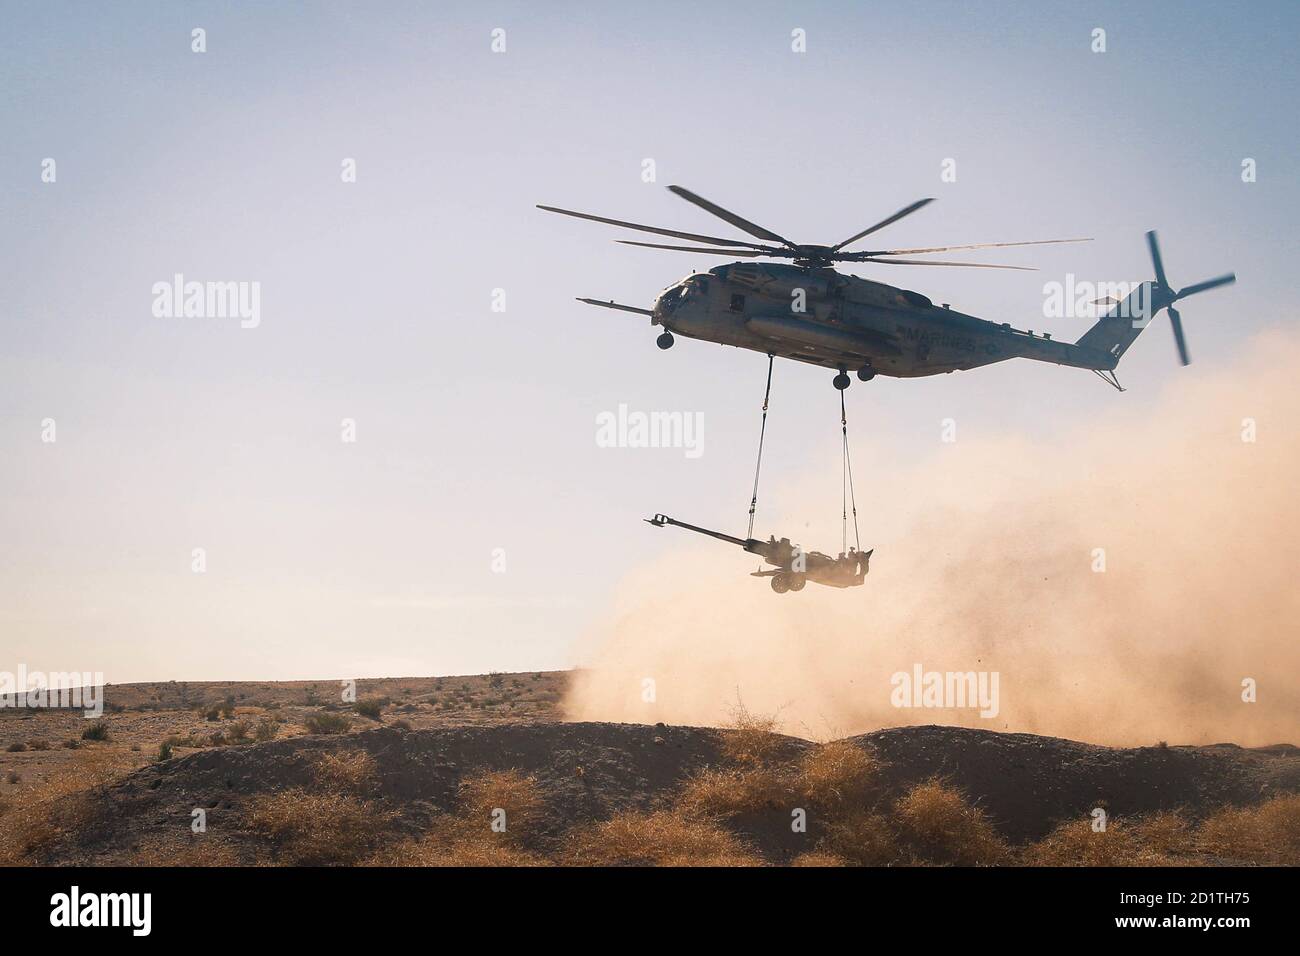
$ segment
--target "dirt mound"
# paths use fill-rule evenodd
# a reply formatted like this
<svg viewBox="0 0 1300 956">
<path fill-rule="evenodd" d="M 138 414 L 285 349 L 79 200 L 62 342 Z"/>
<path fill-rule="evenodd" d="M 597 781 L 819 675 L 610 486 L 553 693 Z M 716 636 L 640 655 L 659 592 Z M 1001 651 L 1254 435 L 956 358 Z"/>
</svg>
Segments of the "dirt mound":
<svg viewBox="0 0 1300 956">
<path fill-rule="evenodd" d="M 1124 816 L 1163 810 L 1184 810 L 1193 820 L 1225 804 L 1253 805 L 1273 795 L 1300 791 L 1300 750 L 1290 745 L 1248 749 L 1233 745 L 1112 748 L 1049 737 L 940 726 L 891 728 L 850 739 L 873 746 L 883 761 L 884 773 L 894 789 L 901 791 L 912 784 L 939 775 L 969 795 L 1005 836 L 1014 841 L 1041 838 L 1054 823 L 1087 816 L 1094 808 L 1103 807 L 1109 816 Z"/>
<path fill-rule="evenodd" d="M 596 723 L 550 723 L 404 730 L 386 727 L 340 736 L 312 736 L 207 750 L 148 766 L 93 794 L 95 825 L 63 836 L 45 851 L 45 862 L 120 862 L 134 849 L 188 836 L 195 808 L 206 811 L 208 833 L 245 860 L 264 848 L 247 826 L 247 806 L 261 795 L 317 788 L 319 764 L 323 756 L 366 754 L 374 776 L 365 782 L 370 796 L 392 809 L 397 832 L 419 836 L 434 818 L 456 808 L 460 783 L 483 772 L 517 770 L 534 778 L 544 806 L 536 831 L 544 843 L 622 811 L 666 807 L 688 778 L 705 769 L 728 766 L 727 743 L 737 731 L 675 726 Z M 1159 809 L 1182 809 L 1194 817 L 1226 803 L 1254 804 L 1275 793 L 1300 791 L 1300 755 L 1293 746 L 1247 750 L 1233 746 L 1114 749 L 1052 738 L 936 726 L 889 729 L 850 739 L 853 744 L 873 750 L 883 764 L 883 782 L 894 794 L 937 775 L 964 792 L 1011 842 L 1041 837 L 1058 821 L 1083 817 L 1099 805 L 1115 816 Z M 767 860 L 788 859 L 788 807 L 783 827 L 744 828 Z M 794 762 L 817 745 L 801 739 L 772 735 L 767 759 L 774 763 Z"/>
</svg>

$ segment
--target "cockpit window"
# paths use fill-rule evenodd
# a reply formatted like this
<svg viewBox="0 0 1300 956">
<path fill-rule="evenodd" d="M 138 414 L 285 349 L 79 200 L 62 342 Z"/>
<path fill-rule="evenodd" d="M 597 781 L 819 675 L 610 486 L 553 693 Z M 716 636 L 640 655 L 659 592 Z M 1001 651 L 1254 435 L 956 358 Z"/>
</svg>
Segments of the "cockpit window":
<svg viewBox="0 0 1300 956">
<path fill-rule="evenodd" d="M 658 304 L 661 311 L 669 314 L 673 312 L 681 299 L 683 290 L 679 285 L 668 290 L 661 295 Z"/>
</svg>

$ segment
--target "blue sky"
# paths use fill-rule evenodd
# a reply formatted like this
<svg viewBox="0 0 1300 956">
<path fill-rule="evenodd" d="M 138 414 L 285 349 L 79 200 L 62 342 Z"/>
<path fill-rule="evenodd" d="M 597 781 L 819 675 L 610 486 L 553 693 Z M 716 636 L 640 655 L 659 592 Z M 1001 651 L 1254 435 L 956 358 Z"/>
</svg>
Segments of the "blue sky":
<svg viewBox="0 0 1300 956">
<path fill-rule="evenodd" d="M 936 379 L 857 384 L 849 391 L 849 417 L 880 461 L 916 462 L 934 449 L 939 419 L 960 413 L 963 433 L 1040 440 L 1119 406 L 1137 414 L 1166 381 L 1229 361 L 1243 338 L 1291 317 L 1297 203 L 1294 40 L 1300 15 L 1294 3 L 538 4 L 4 4 L 0 47 L 0 256 L 0 456 L 0 668 L 103 670 L 111 680 L 314 677 L 523 669 L 572 664 L 575 638 L 602 626 L 619 580 L 679 544 L 637 521 L 658 510 L 738 530 L 744 518 L 764 367 L 763 357 L 688 341 L 663 354 L 640 319 L 579 306 L 576 294 L 642 304 L 686 273 L 726 261 L 613 245 L 620 231 L 537 212 L 538 201 L 677 228 L 717 232 L 720 225 L 662 188 L 677 182 L 801 242 L 836 242 L 922 195 L 939 200 L 885 234 L 901 246 L 1093 235 L 1093 244 L 1007 251 L 997 260 L 1038 265 L 1040 273 L 908 269 L 861 271 L 979 315 L 1076 339 L 1087 321 L 1041 319 L 1045 281 L 1149 279 L 1143 231 L 1157 227 L 1175 286 L 1235 269 L 1240 281 L 1183 306 L 1194 365 L 1180 370 L 1163 318 L 1124 357 L 1122 397 L 1083 372 L 1021 362 Z M 838 518 L 838 500 L 810 507 L 781 493 L 838 468 L 837 400 L 824 370 L 778 366 L 766 484 L 773 511 L 825 536 Z M 261 326 L 151 315 L 151 285 L 172 276 L 261 283 Z M 703 414 L 706 452 L 597 448 L 594 416 L 618 406 Z M 357 420 L 357 443 L 339 441 L 340 419 Z M 357 183 L 339 181 L 343 158 L 357 159 Z M 207 53 L 190 52 L 192 28 L 207 30 Z M 191 573 L 193 548 L 207 550 L 208 573 Z M 57 183 L 41 182 L 43 158 L 57 160 Z M 944 158 L 957 160 L 957 182 L 939 181 Z M 490 52 L 492 29 L 506 30 L 506 53 Z M 58 442 L 40 441 L 43 419 L 57 421 Z M 1257 161 L 1258 182 L 1240 181 L 1245 157 Z M 790 51 L 794 28 L 806 30 L 807 53 Z M 1107 52 L 1090 51 L 1096 27 L 1106 29 Z M 641 181 L 643 159 L 655 160 L 658 182 Z M 505 549 L 507 573 L 492 572 L 494 548 Z M 489 308 L 496 288 L 506 290 L 506 312 Z"/>
</svg>

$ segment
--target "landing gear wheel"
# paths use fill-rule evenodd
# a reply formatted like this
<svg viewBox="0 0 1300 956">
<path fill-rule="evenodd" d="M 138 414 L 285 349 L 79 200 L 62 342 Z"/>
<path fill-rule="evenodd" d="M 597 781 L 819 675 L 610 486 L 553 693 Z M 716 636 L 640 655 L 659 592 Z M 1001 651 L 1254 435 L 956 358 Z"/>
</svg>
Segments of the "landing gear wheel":
<svg viewBox="0 0 1300 956">
<path fill-rule="evenodd" d="M 662 350 L 667 350 L 673 346 L 675 340 L 671 332 L 665 331 L 657 337 L 656 342 L 657 346 Z"/>
<path fill-rule="evenodd" d="M 867 366 L 858 370 L 856 374 L 859 380 L 864 382 L 872 380 L 875 376 L 876 372 L 871 367 Z"/>
<path fill-rule="evenodd" d="M 833 378 L 833 384 L 836 389 L 842 391 L 848 388 L 851 383 L 849 376 L 845 372 L 841 372 Z"/>
<path fill-rule="evenodd" d="M 803 589 L 806 583 L 806 579 L 804 575 L 800 574 L 793 574 L 790 579 L 789 584 L 789 590 L 797 592 Z"/>
<path fill-rule="evenodd" d="M 779 594 L 786 593 L 791 587 L 791 583 L 789 578 L 783 572 L 772 576 L 770 580 L 771 586 L 774 591 Z"/>
</svg>

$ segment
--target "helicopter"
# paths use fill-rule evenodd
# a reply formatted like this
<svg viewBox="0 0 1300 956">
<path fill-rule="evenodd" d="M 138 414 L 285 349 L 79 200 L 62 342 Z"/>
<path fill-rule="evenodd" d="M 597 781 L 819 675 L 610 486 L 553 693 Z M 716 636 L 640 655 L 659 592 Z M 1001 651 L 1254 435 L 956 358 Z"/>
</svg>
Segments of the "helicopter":
<svg viewBox="0 0 1300 956">
<path fill-rule="evenodd" d="M 959 312 L 920 293 L 835 271 L 836 263 L 858 263 L 1028 270 L 1025 266 L 904 258 L 947 251 L 1091 241 L 1086 239 L 1059 239 L 900 249 L 848 251 L 847 247 L 927 206 L 934 198 L 919 200 L 833 246 L 797 244 L 682 187 L 672 184 L 668 190 L 761 242 L 666 229 L 539 204 L 544 211 L 693 242 L 696 246 L 617 240 L 631 246 L 753 259 L 786 259 L 789 263 L 734 262 L 690 275 L 661 292 L 650 309 L 579 296 L 580 302 L 650 317 L 650 325 L 663 328 L 656 341 L 660 349 L 672 348 L 676 335 L 732 346 L 836 370 L 832 385 L 842 391 L 850 385 L 849 370 L 864 382 L 878 375 L 908 379 L 967 370 L 1019 357 L 1089 370 L 1123 392 L 1114 371 L 1123 354 L 1161 309 L 1168 312 L 1181 364 L 1190 362 L 1180 315 L 1173 304 L 1185 297 L 1236 281 L 1231 273 L 1175 290 L 1167 282 L 1155 231 L 1146 234 L 1156 279 L 1141 283 L 1074 343 Z"/>
</svg>

